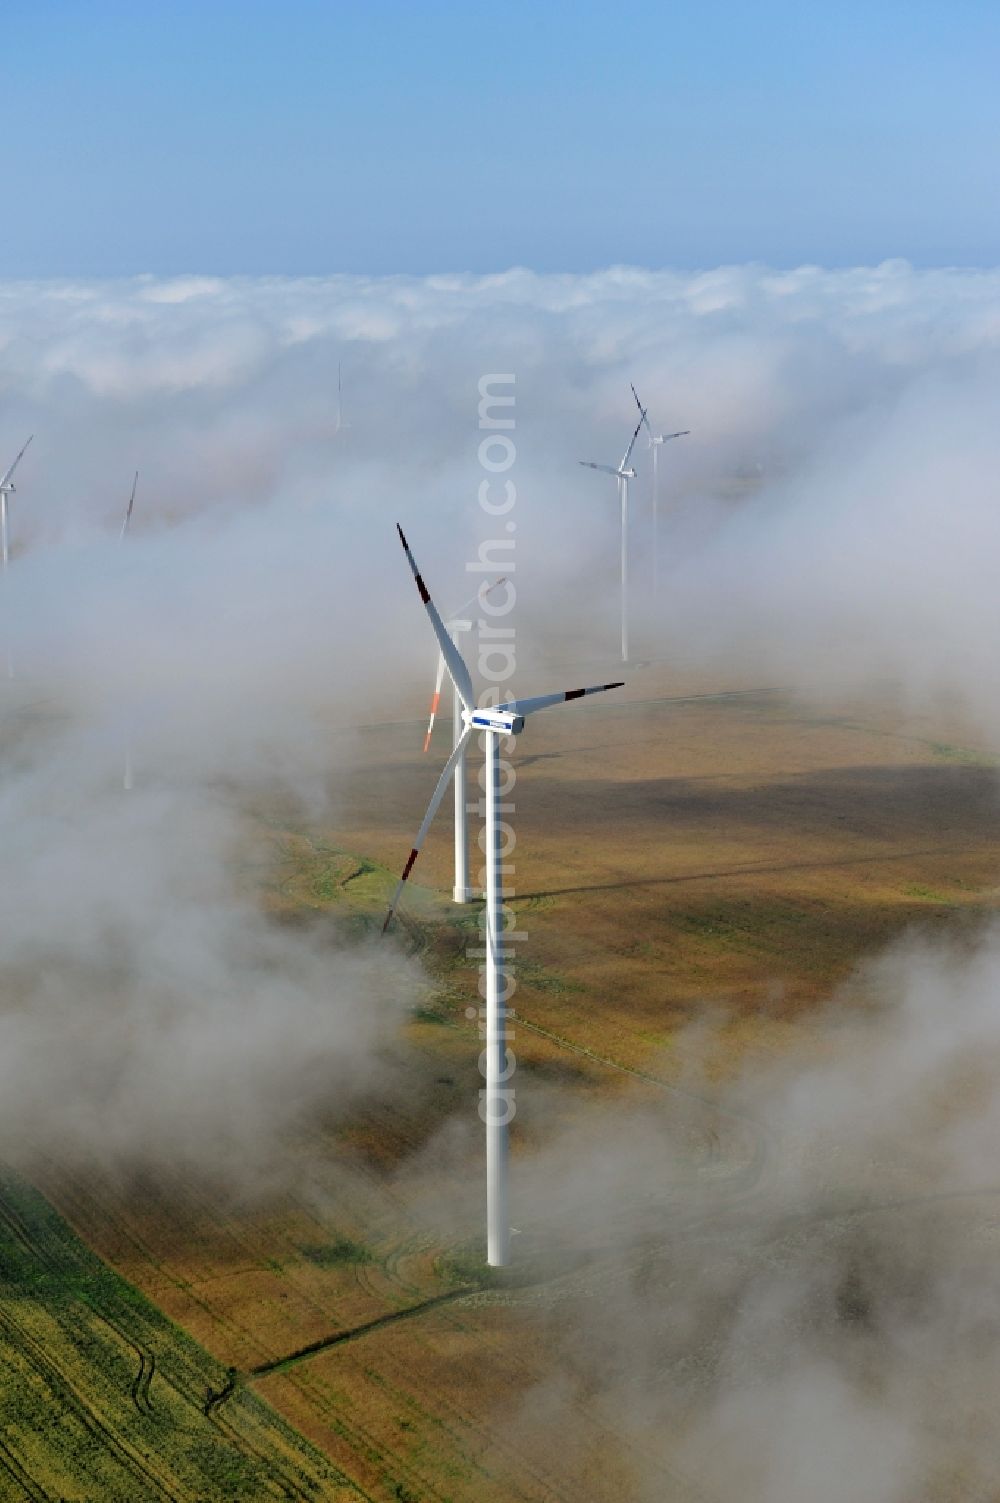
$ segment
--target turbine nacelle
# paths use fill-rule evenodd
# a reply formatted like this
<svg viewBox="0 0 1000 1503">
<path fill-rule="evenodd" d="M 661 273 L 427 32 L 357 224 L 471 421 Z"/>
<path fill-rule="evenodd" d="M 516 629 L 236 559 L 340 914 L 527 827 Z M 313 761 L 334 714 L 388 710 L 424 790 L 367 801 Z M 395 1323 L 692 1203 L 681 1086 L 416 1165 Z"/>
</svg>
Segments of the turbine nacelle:
<svg viewBox="0 0 1000 1503">
<path fill-rule="evenodd" d="M 463 715 L 463 720 L 470 729 L 487 731 L 502 735 L 515 736 L 522 732 L 525 722 L 525 716 L 503 709 L 477 708 L 470 712 L 466 711 Z"/>
</svg>

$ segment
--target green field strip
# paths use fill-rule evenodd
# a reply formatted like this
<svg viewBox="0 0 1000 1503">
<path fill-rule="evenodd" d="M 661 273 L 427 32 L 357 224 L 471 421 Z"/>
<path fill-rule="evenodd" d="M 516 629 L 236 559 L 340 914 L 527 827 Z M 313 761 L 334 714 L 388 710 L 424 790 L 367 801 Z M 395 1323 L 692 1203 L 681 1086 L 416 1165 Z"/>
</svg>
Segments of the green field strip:
<svg viewBox="0 0 1000 1503">
<path fill-rule="evenodd" d="M 262 1400 L 86 1247 L 44 1198 L 16 1174 L 0 1170 L 0 1434 L 0 1499 L 52 1499 L 64 1503 L 135 1503 L 165 1499 L 186 1503 L 229 1503 L 274 1499 L 338 1499 L 362 1496 L 352 1483 Z M 211 1401 L 228 1388 L 224 1421 Z"/>
</svg>

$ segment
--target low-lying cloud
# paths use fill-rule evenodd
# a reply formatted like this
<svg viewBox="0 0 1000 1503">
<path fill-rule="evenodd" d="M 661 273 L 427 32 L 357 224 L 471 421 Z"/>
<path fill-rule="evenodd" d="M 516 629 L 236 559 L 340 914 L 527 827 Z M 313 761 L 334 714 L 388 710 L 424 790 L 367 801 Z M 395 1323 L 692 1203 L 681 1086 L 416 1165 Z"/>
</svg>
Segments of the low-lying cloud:
<svg viewBox="0 0 1000 1503">
<path fill-rule="evenodd" d="M 30 1164 L 39 1152 L 83 1166 L 188 1168 L 218 1176 L 240 1190 L 275 1182 L 288 1136 L 316 1117 L 335 1122 L 367 1091 L 378 1091 L 383 1053 L 398 1031 L 414 986 L 408 965 L 393 950 L 349 939 L 333 919 L 293 926 L 263 912 L 253 883 L 240 873 L 247 837 L 236 790 L 159 777 L 127 796 L 103 756 L 122 748 L 66 729 L 25 768 L 7 771 L 0 788 L 4 938 L 0 963 L 0 1136 L 6 1158 Z"/>
<path fill-rule="evenodd" d="M 772 1066 L 750 1065 L 701 1116 L 712 1159 L 696 1177 L 678 1123 L 693 1124 L 690 1099 L 629 1110 L 620 1102 L 570 1128 L 553 1122 L 548 1142 L 518 1168 L 516 1216 L 557 1269 L 545 1322 L 552 1374 L 510 1421 L 521 1445 L 578 1435 L 583 1394 L 591 1425 L 634 1443 L 635 1496 L 651 1500 L 674 1495 L 763 1503 L 852 1498 L 887 1503 L 989 1495 L 1000 1465 L 992 1398 L 1000 1381 L 1000 1287 L 997 1282 L 1000 1017 L 1000 934 L 995 927 L 947 947 L 910 938 L 864 970 L 809 1028 L 808 1042 Z"/>
<path fill-rule="evenodd" d="M 636 419 L 628 382 L 635 381 L 657 429 L 690 428 L 692 435 L 664 449 L 661 595 L 650 598 L 648 452 L 639 441 L 634 499 L 634 634 L 640 654 L 788 681 L 817 696 L 883 679 L 916 698 L 957 697 L 990 737 L 1000 738 L 995 658 L 1000 612 L 991 563 L 1000 548 L 994 492 L 1000 449 L 992 416 L 1000 390 L 1000 274 L 920 271 L 893 263 L 843 272 L 735 267 L 695 275 L 616 269 L 592 276 L 277 279 L 8 284 L 0 289 L 0 440 L 13 454 L 29 430 L 37 436 L 18 473 L 2 622 L 18 675 L 9 693 L 0 791 L 18 838 L 6 841 L 11 883 L 34 897 L 8 914 L 15 969 L 25 970 L 19 935 L 32 930 L 36 969 L 45 970 L 42 935 L 56 956 L 68 933 L 88 934 L 97 956 L 115 891 L 133 925 L 131 988 L 162 924 L 198 904 L 197 873 L 221 868 L 225 832 L 184 808 L 213 811 L 211 788 L 281 789 L 335 823 L 338 775 L 356 753 L 348 727 L 369 717 L 396 718 L 422 699 L 432 645 L 392 530 L 401 518 L 444 609 L 467 594 L 465 563 L 492 528 L 477 505 L 480 377 L 503 371 L 516 376 L 517 587 L 523 681 L 539 674 L 531 659 L 571 644 L 580 674 L 615 655 L 617 511 L 611 484 L 576 461 L 617 458 Z M 206 967 L 251 965 L 227 932 L 234 912 L 220 904 L 218 942 L 201 950 Z M 124 743 L 134 741 L 144 769 L 126 811 L 111 796 Z M 68 886 L 33 882 L 34 861 L 58 871 L 60 839 L 80 880 Z M 33 740 L 20 729 L 24 698 L 48 700 L 46 729 Z M 123 547 L 117 535 L 134 468 L 141 471 L 133 527 Z M 152 838 L 157 821 L 199 839 L 188 855 Z M 189 990 L 226 992 L 223 968 Z M 27 1034 L 36 1053 L 45 1013 L 33 1008 Z M 180 812 L 155 808 L 168 789 Z"/>
</svg>

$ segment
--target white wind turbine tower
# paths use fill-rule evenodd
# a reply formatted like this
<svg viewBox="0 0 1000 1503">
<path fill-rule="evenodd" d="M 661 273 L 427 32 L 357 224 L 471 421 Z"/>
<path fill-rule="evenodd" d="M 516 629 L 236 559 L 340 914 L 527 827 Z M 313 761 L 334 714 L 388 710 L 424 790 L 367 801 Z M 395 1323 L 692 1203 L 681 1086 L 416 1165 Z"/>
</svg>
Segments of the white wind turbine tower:
<svg viewBox="0 0 1000 1503">
<path fill-rule="evenodd" d="M 342 404 L 342 364 L 338 361 L 337 413 L 334 436 L 338 435 L 342 430 L 346 426 L 343 421 Z"/>
<path fill-rule="evenodd" d="M 133 786 L 132 751 L 130 730 L 126 730 L 124 753 L 123 787 L 125 791 L 130 791 Z M 130 496 L 120 532 L 120 543 L 124 542 L 129 530 L 134 506 L 139 471 L 135 471 L 134 478 Z"/>
<path fill-rule="evenodd" d="M 454 833 L 455 845 L 453 898 L 456 903 L 468 903 L 476 895 L 469 884 L 468 861 L 467 765 L 464 750 L 454 768 Z M 473 622 L 464 618 L 466 613 L 506 582 L 506 577 L 500 577 L 484 590 L 478 592 L 448 619 L 446 629 L 454 642 L 462 632 L 471 631 Z M 439 652 L 435 685 L 423 747 L 424 753 L 428 751 L 441 695 L 445 665 L 444 656 Z M 463 732 L 462 705 L 457 689 L 453 682 L 453 748 L 457 746 Z"/>
<path fill-rule="evenodd" d="M 635 477 L 636 471 L 628 466 L 640 428 L 646 413 L 640 408 L 640 417 L 621 462 L 617 467 L 588 461 L 578 461 L 581 465 L 616 476 L 620 500 L 621 518 L 620 568 L 621 592 L 621 646 L 622 660 L 628 662 L 628 482 Z"/>
<path fill-rule="evenodd" d="M 681 430 L 666 434 L 654 435 L 648 420 L 647 411 L 642 406 L 634 386 L 632 385 L 633 395 L 641 415 L 640 422 L 646 426 L 649 446 L 652 450 L 652 506 L 653 528 L 653 570 L 654 594 L 658 592 L 658 453 L 663 444 L 674 439 L 691 434 L 689 430 Z"/>
<path fill-rule="evenodd" d="M 30 434 L 24 445 L 0 480 L 0 565 L 5 579 L 8 566 L 9 556 L 8 527 L 8 499 L 16 490 L 12 478 L 16 469 L 34 436 Z M 12 652 L 8 632 L 7 649 L 7 673 L 9 678 L 13 678 L 14 674 Z"/>
<path fill-rule="evenodd" d="M 507 1048 L 505 966 L 507 955 L 502 939 L 501 913 L 503 890 L 500 831 L 501 821 L 500 740 L 521 733 L 527 715 L 552 705 L 621 686 L 615 683 L 510 701 L 493 708 L 477 709 L 470 672 L 432 601 L 402 531 L 397 528 L 405 553 L 462 707 L 463 731 L 439 778 L 395 892 L 382 930 L 387 929 L 400 897 L 455 768 L 474 732 L 481 732 L 485 758 L 486 898 L 486 1058 L 485 1117 L 487 1138 L 487 1260 L 491 1266 L 505 1266 L 509 1260 L 510 1231 L 507 1207 L 507 1130 L 510 1112 L 503 1086 L 510 1076 Z"/>
</svg>

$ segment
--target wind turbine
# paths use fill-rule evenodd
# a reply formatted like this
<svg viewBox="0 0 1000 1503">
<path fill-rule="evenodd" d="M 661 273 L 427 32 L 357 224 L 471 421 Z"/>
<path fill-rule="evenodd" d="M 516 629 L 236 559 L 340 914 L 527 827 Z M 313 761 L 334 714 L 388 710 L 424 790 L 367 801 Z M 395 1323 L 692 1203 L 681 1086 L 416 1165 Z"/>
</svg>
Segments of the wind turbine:
<svg viewBox="0 0 1000 1503">
<path fill-rule="evenodd" d="M 130 791 L 133 786 L 132 753 L 131 736 L 130 730 L 126 728 L 124 755 L 123 787 L 125 791 Z M 133 483 L 129 500 L 122 524 L 119 542 L 123 543 L 128 533 L 133 512 L 138 476 L 138 470 L 134 475 Z"/>
<path fill-rule="evenodd" d="M 468 903 L 475 895 L 468 878 L 468 859 L 467 768 L 464 752 L 454 767 L 454 826 L 455 852 L 453 898 L 456 903 Z M 479 592 L 452 614 L 447 623 L 447 632 L 454 642 L 460 632 L 472 630 L 472 622 L 463 618 L 468 611 L 507 581 L 501 576 L 483 591 Z M 444 656 L 439 652 L 435 685 L 423 747 L 424 753 L 428 751 L 441 695 L 445 664 Z M 458 745 L 462 732 L 462 703 L 453 682 L 453 748 Z"/>
<path fill-rule="evenodd" d="M 653 533 L 653 569 L 654 593 L 658 592 L 658 450 L 666 442 L 690 434 L 690 430 L 681 430 L 667 434 L 654 435 L 648 420 L 648 416 L 639 399 L 634 385 L 632 385 L 633 396 L 641 414 L 640 422 L 645 425 L 653 458 L 652 466 L 653 474 L 652 497 Z"/>
<path fill-rule="evenodd" d="M 501 913 L 503 890 L 502 858 L 500 834 L 502 807 L 499 752 L 501 739 L 520 734 L 527 716 L 548 706 L 622 686 L 616 682 L 506 702 L 494 708 L 477 708 L 470 672 L 433 603 L 400 526 L 396 528 L 462 708 L 462 733 L 438 780 L 386 916 L 383 932 L 388 928 L 402 892 L 453 773 L 473 733 L 481 731 L 485 758 L 486 898 L 486 1082 L 483 1114 L 487 1137 L 487 1260 L 491 1266 L 505 1266 L 509 1260 L 510 1231 L 507 1208 L 507 1130 L 511 1111 L 503 1088 L 511 1073 L 507 1052 L 505 965 L 507 953 L 502 941 Z"/>
<path fill-rule="evenodd" d="M 346 426 L 343 421 L 342 406 L 342 364 L 338 361 L 337 413 L 334 436 L 338 435 L 342 430 Z"/>
<path fill-rule="evenodd" d="M 0 480 L 0 566 L 5 577 L 9 559 L 8 534 L 8 499 L 16 490 L 12 478 L 16 469 L 34 436 L 30 434 L 28 439 Z M 14 678 L 13 659 L 8 632 L 7 651 L 7 672 L 9 678 Z"/>
<path fill-rule="evenodd" d="M 134 477 L 130 497 L 123 521 L 120 534 L 120 541 L 124 541 L 129 529 L 133 511 L 138 477 L 138 471 L 136 471 Z"/>
<path fill-rule="evenodd" d="M 621 512 L 620 573 L 621 585 L 621 650 L 623 663 L 628 661 L 628 481 L 635 478 L 636 471 L 628 466 L 645 414 L 644 410 L 640 408 L 640 417 L 621 462 L 617 467 L 588 461 L 578 461 L 581 465 L 615 476 L 617 480 Z"/>
</svg>

